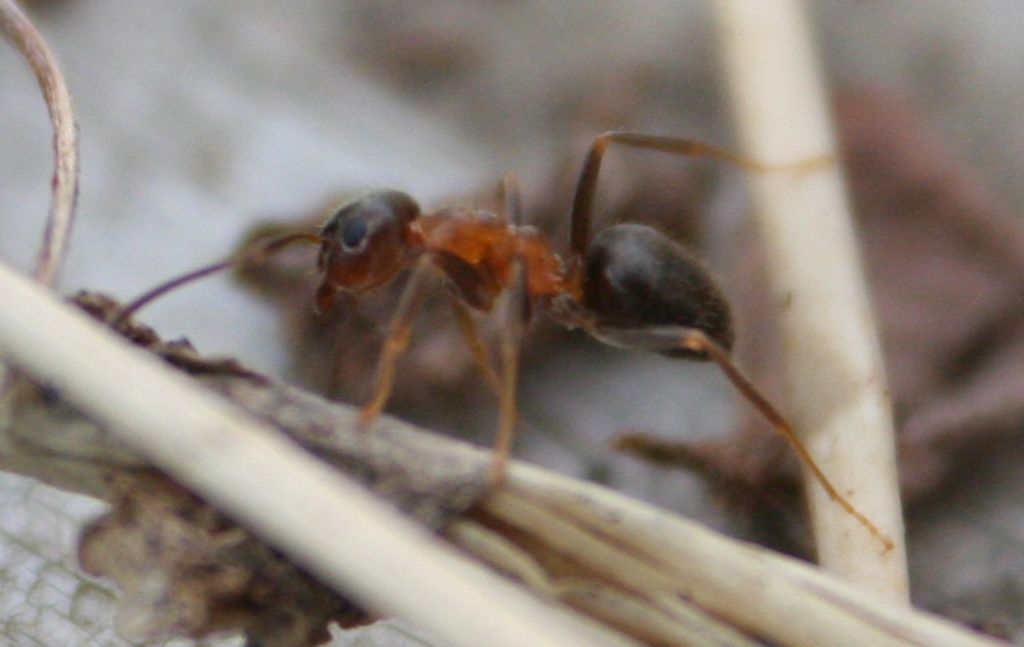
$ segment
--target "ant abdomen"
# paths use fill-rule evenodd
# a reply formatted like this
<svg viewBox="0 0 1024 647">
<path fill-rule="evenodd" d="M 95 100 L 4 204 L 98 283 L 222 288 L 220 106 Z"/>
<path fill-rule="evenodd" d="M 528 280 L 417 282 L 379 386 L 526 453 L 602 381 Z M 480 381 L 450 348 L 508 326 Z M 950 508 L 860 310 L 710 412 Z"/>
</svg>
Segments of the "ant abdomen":
<svg viewBox="0 0 1024 647">
<path fill-rule="evenodd" d="M 605 228 L 596 235 L 587 250 L 583 288 L 583 304 L 595 319 L 596 328 L 608 331 L 652 329 L 662 327 L 685 327 L 700 330 L 725 350 L 731 349 L 734 337 L 729 306 L 708 271 L 698 259 L 685 248 L 653 228 L 636 224 L 620 224 Z M 656 336 L 647 336 L 643 348 L 672 357 L 707 359 L 706 353 L 682 347 L 671 336 L 665 339 L 663 346 L 649 345 Z"/>
</svg>

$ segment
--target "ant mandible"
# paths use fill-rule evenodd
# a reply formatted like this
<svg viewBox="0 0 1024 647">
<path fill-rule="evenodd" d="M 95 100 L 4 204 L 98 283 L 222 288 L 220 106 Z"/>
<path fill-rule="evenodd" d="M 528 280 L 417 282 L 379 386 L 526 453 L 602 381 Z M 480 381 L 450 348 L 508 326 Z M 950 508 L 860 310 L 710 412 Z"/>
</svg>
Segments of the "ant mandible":
<svg viewBox="0 0 1024 647">
<path fill-rule="evenodd" d="M 571 209 L 570 257 L 565 262 L 541 233 L 524 223 L 516 178 L 507 174 L 504 183 L 504 219 L 482 209 L 456 207 L 425 213 L 409 195 L 395 190 L 381 190 L 340 207 L 317 234 L 299 233 L 284 236 L 223 262 L 201 268 L 160 285 L 127 305 L 118 317 L 123 320 L 154 299 L 176 287 L 233 266 L 260 260 L 297 241 L 320 246 L 317 265 L 324 278 L 315 294 L 315 307 L 323 314 L 332 308 L 338 293 L 362 294 L 391 281 L 402 270 L 411 269 L 380 354 L 373 396 L 360 412 L 359 425 L 368 429 L 383 410 L 392 388 L 397 359 L 409 342 L 411 323 L 428 276 L 437 270 L 446 278 L 456 307 L 457 320 L 483 372 L 499 393 L 499 426 L 491 475 L 495 485 L 504 482 L 516 420 L 518 361 L 523 332 L 532 318 L 542 313 L 565 327 L 583 330 L 596 339 L 612 346 L 652 351 L 666 356 L 715 362 L 741 394 L 784 436 L 827 494 L 889 549 L 893 542 L 832 485 L 784 417 L 739 370 L 729 355 L 735 338 L 728 303 L 706 269 L 687 249 L 653 228 L 639 224 L 612 224 L 592 235 L 591 223 L 598 176 L 604 153 L 610 144 L 683 156 L 715 158 L 758 172 L 777 169 L 696 141 L 613 130 L 597 136 L 591 144 L 578 179 Z M 468 311 L 498 311 L 505 322 L 500 339 L 501 374 L 493 369 Z"/>
</svg>

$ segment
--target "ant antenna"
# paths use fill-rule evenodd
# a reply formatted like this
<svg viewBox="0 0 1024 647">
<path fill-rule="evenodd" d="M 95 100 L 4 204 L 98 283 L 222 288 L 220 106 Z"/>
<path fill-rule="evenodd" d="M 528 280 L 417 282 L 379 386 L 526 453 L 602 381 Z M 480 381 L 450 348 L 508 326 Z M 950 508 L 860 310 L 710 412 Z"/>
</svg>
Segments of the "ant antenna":
<svg viewBox="0 0 1024 647">
<path fill-rule="evenodd" d="M 254 249 L 245 250 L 233 257 L 223 261 L 203 267 L 173 278 L 147 291 L 124 306 L 110 325 L 115 328 L 119 327 L 138 311 L 153 301 L 178 288 L 234 266 L 260 262 L 275 254 L 295 242 L 320 243 L 321 239 L 319 235 L 307 233 L 294 233 L 273 239 Z"/>
</svg>

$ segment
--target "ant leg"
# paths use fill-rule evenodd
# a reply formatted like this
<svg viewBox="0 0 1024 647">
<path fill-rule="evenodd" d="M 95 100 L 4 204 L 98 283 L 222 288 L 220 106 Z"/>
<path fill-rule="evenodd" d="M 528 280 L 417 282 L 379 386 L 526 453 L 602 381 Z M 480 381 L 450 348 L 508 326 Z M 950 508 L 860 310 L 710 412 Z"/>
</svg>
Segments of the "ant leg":
<svg viewBox="0 0 1024 647">
<path fill-rule="evenodd" d="M 347 346 L 350 344 L 351 338 L 341 321 L 327 319 L 337 297 L 341 295 L 347 300 L 342 309 L 346 317 L 358 314 L 358 303 L 347 295 L 343 295 L 340 291 L 331 294 L 331 308 L 327 310 L 319 310 L 315 308 L 314 311 L 318 317 L 324 317 L 330 334 L 329 362 L 327 368 L 327 374 L 323 383 L 323 395 L 329 400 L 341 400 L 344 373 L 343 369 Z M 322 283 L 317 295 L 325 290 Z"/>
<path fill-rule="evenodd" d="M 497 487 L 505 481 L 518 415 L 516 406 L 520 352 L 525 329 L 530 317 L 529 301 L 526 289 L 525 267 L 521 259 L 516 259 L 513 268 L 513 279 L 509 288 L 504 295 L 499 313 L 503 323 L 500 344 L 500 350 L 502 361 L 502 381 L 499 396 L 499 426 L 495 444 L 494 455 L 491 471 L 491 483 Z"/>
<path fill-rule="evenodd" d="M 494 393 L 500 395 L 502 388 L 502 381 L 492 364 L 485 345 L 481 337 L 468 307 L 456 297 L 452 296 L 450 300 L 460 329 L 470 348 L 475 361 L 481 370 Z"/>
<path fill-rule="evenodd" d="M 463 301 L 453 295 L 450 300 L 456 316 L 456 320 L 464 337 L 469 345 L 474 358 L 492 389 L 500 398 L 504 388 L 502 379 L 495 370 L 469 309 Z M 520 187 L 517 177 L 513 172 L 504 174 L 499 190 L 499 198 L 502 205 L 502 217 L 512 225 L 523 225 Z"/>
<path fill-rule="evenodd" d="M 507 172 L 503 177 L 501 190 L 502 189 L 503 214 L 507 221 L 516 226 L 524 225 L 521 192 L 518 177 L 514 172 Z"/>
<path fill-rule="evenodd" d="M 115 329 L 146 305 L 173 290 L 195 281 L 236 266 L 261 262 L 295 242 L 320 243 L 321 239 L 319 235 L 307 233 L 294 233 L 270 240 L 257 247 L 243 251 L 226 260 L 206 266 L 171 279 L 155 287 L 131 301 L 123 308 L 111 324 Z"/>
<path fill-rule="evenodd" d="M 786 419 L 742 372 L 732 360 L 729 352 L 711 339 L 703 332 L 693 328 L 670 326 L 659 326 L 648 328 L 620 329 L 600 329 L 596 334 L 600 338 L 621 346 L 653 351 L 660 351 L 682 348 L 698 353 L 715 362 L 733 385 L 771 424 L 777 433 L 783 436 L 796 452 L 800 459 L 832 500 L 854 518 L 882 543 L 886 551 L 894 547 L 894 542 L 836 489 L 818 465 Z"/>
<path fill-rule="evenodd" d="M 431 255 L 425 254 L 418 261 L 403 289 L 397 308 L 392 317 L 378 363 L 375 388 L 372 397 L 362 410 L 358 422 L 358 427 L 364 429 L 369 428 L 382 411 L 392 390 L 397 360 L 408 345 L 411 329 L 412 319 L 422 299 L 423 284 L 431 268 Z"/>
<path fill-rule="evenodd" d="M 609 131 L 596 136 L 589 149 L 578 178 L 571 210 L 571 253 L 574 260 L 582 259 L 589 244 L 593 204 L 601 162 L 607 147 L 612 143 L 637 149 L 658 151 L 685 157 L 704 157 L 726 162 L 745 169 L 755 171 L 788 170 L 807 171 L 816 169 L 832 162 L 832 158 L 828 156 L 781 164 L 765 164 L 698 141 L 678 138 L 656 136 L 624 131 Z"/>
</svg>

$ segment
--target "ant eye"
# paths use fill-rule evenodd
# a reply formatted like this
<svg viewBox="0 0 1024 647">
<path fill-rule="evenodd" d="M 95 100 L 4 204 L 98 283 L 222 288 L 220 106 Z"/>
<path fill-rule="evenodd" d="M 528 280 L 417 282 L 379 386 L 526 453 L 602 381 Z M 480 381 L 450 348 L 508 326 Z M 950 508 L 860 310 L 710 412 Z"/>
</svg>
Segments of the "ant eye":
<svg viewBox="0 0 1024 647">
<path fill-rule="evenodd" d="M 343 227 L 341 234 L 341 239 L 343 246 L 347 249 L 355 249 L 364 241 L 368 232 L 368 226 L 365 218 L 357 217 L 349 220 Z"/>
</svg>

